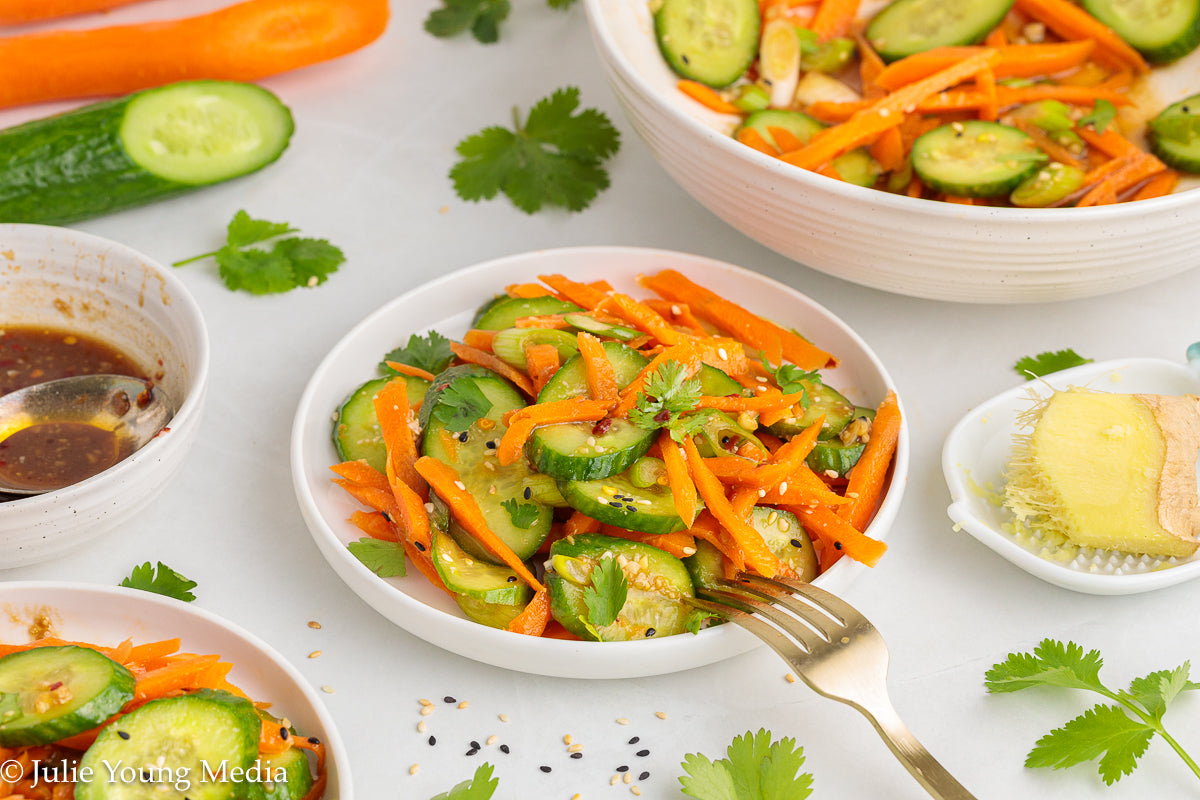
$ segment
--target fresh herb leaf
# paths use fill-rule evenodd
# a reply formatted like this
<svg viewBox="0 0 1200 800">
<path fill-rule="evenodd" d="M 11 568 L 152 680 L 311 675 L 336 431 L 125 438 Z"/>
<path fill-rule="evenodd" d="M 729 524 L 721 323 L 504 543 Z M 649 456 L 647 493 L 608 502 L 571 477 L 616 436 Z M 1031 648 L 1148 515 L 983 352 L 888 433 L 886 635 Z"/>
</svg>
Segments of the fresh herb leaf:
<svg viewBox="0 0 1200 800">
<path fill-rule="evenodd" d="M 805 760 L 802 748 L 797 746 L 794 739 L 785 738 L 773 743 L 770 731 L 762 729 L 756 734 L 748 732 L 734 739 L 727 749 L 727 758 L 713 761 L 700 754 L 687 754 L 682 764 L 687 775 L 680 777 L 683 793 L 698 800 L 773 800 L 777 798 L 803 800 L 812 794 L 812 775 L 800 772 Z"/>
<path fill-rule="evenodd" d="M 575 0 L 548 0 L 549 7 L 560 10 L 564 10 L 572 6 L 575 2 Z"/>
<path fill-rule="evenodd" d="M 389 373 L 396 372 L 385 365 L 387 361 L 401 363 L 424 370 L 435 375 L 445 369 L 453 359 L 454 355 L 450 347 L 450 340 L 435 331 L 431 331 L 426 335 L 411 334 L 405 346 L 393 349 L 385 355 L 381 366 Z"/>
<path fill-rule="evenodd" d="M 471 378 L 460 378 L 453 381 L 439 397 L 437 405 L 431 414 L 433 418 L 445 426 L 447 430 L 453 433 L 462 433 L 468 430 L 473 423 L 488 413 L 492 407 L 492 403 Z"/>
<path fill-rule="evenodd" d="M 571 211 L 582 211 L 609 183 L 608 175 L 601 163 L 619 150 L 619 133 L 604 113 L 592 108 L 575 113 L 579 104 L 579 88 L 569 87 L 558 91 L 534 105 L 523 125 L 518 110 L 514 108 L 514 130 L 498 126 L 489 127 L 461 141 L 456 150 L 462 158 L 449 173 L 459 197 L 471 201 L 490 199 L 502 192 L 521 210 L 531 214 L 548 205 L 564 207 Z"/>
<path fill-rule="evenodd" d="M 1014 366 L 1015 370 L 1029 380 L 1055 372 L 1093 362 L 1093 359 L 1082 357 L 1072 349 L 1068 348 L 1063 350 L 1043 352 L 1033 357 L 1026 356 L 1018 360 Z"/>
<path fill-rule="evenodd" d="M 198 584 L 182 575 L 160 561 L 153 568 L 148 560 L 142 565 L 134 567 L 130 575 L 121 581 L 120 586 L 137 589 L 166 596 L 185 602 L 192 602 L 197 598 L 190 590 L 196 588 Z"/>
<path fill-rule="evenodd" d="M 519 503 L 514 497 L 500 503 L 508 513 L 513 525 L 519 528 L 526 529 L 530 528 L 532 524 L 538 520 L 539 510 L 535 504 Z"/>
<path fill-rule="evenodd" d="M 698 610 L 694 608 L 687 618 L 686 625 L 689 632 L 693 634 L 697 634 L 702 630 L 706 628 L 709 621 L 720 619 L 716 615 Z"/>
<path fill-rule="evenodd" d="M 1110 101 L 1103 99 L 1097 99 L 1094 104 L 1092 112 L 1078 120 L 1079 127 L 1091 125 L 1097 133 L 1103 133 L 1116 117 L 1116 108 Z"/>
<path fill-rule="evenodd" d="M 985 673 L 985 685 L 989 692 L 1011 692 L 1038 686 L 1083 689 L 1100 694 L 1117 705 L 1099 704 L 1038 740 L 1026 759 L 1025 766 L 1062 768 L 1097 760 L 1100 777 L 1110 785 L 1133 771 L 1155 733 L 1162 735 L 1200 777 L 1200 772 L 1178 744 L 1162 727 L 1162 718 L 1169 703 L 1184 691 L 1200 689 L 1200 685 L 1189 681 L 1189 662 L 1173 670 L 1161 670 L 1133 680 L 1128 691 L 1114 691 L 1104 686 L 1099 677 L 1102 660 L 1097 650 L 1085 651 L 1078 645 L 1045 639 L 1030 653 L 1014 653 Z"/>
<path fill-rule="evenodd" d="M 454 36 L 469 30 L 478 41 L 486 44 L 495 43 L 499 37 L 499 24 L 507 18 L 511 9 L 509 0 L 442 0 L 443 7 L 432 11 L 425 20 L 424 27 L 427 32 L 435 36 L 444 38 Z"/>
<path fill-rule="evenodd" d="M 365 566 L 380 577 L 385 578 L 406 576 L 405 554 L 401 546 L 394 542 L 364 537 L 347 545 L 348 550 Z"/>
<path fill-rule="evenodd" d="M 803 393 L 800 404 L 802 408 L 807 409 L 811 402 L 810 389 L 819 385 L 822 380 L 818 370 L 808 371 L 789 363 L 783 363 L 777 368 L 772 368 L 764 357 L 763 364 L 774 379 L 783 394 Z"/>
<path fill-rule="evenodd" d="M 1149 122 L 1149 126 L 1158 140 L 1172 142 L 1184 145 L 1189 145 L 1200 137 L 1200 115 L 1192 113 L 1157 117 Z"/>
<path fill-rule="evenodd" d="M 588 610 L 587 623 L 597 628 L 612 624 L 617 618 L 627 598 L 628 582 L 623 571 L 615 558 L 604 558 L 594 566 L 590 578 L 592 584 L 584 589 L 583 598 Z"/>
<path fill-rule="evenodd" d="M 706 419 L 704 415 L 683 415 L 694 410 L 703 392 L 699 378 L 688 378 L 687 367 L 676 362 L 666 362 L 649 375 L 645 383 L 643 392 L 639 392 L 635 407 L 629 411 L 629 421 L 645 430 L 667 429 L 675 441 L 680 442 L 703 426 Z"/>
<path fill-rule="evenodd" d="M 218 250 L 175 262 L 172 266 L 180 266 L 207 258 L 214 258 L 218 265 L 220 276 L 228 288 L 258 294 L 282 293 L 298 287 L 312 287 L 322 283 L 346 260 L 342 251 L 325 240 L 299 237 L 276 238 L 298 230 L 285 223 L 278 223 L 251 218 L 244 210 L 239 210 L 227 227 L 226 245 Z M 272 239 L 277 239 L 270 250 L 249 247 Z"/>
<path fill-rule="evenodd" d="M 498 778 L 492 778 L 493 766 L 486 762 L 477 768 L 472 779 L 458 784 L 449 791 L 435 796 L 430 800 L 490 800 L 498 786 Z"/>
</svg>

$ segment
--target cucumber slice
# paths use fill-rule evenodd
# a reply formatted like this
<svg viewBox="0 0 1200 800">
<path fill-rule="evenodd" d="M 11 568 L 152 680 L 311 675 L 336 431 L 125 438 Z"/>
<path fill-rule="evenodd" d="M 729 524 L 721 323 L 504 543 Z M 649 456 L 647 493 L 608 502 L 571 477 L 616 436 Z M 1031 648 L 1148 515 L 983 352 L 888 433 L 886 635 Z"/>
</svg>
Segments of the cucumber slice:
<svg viewBox="0 0 1200 800">
<path fill-rule="evenodd" d="M 11 654 L 0 659 L 0 745 L 7 747 L 49 744 L 96 727 L 110 718 L 134 697 L 135 678 L 124 666 L 94 650 L 75 646 L 52 646 L 36 648 Z"/>
<path fill-rule="evenodd" d="M 710 589 L 717 588 L 717 581 L 724 578 L 723 561 L 723 555 L 716 547 L 706 540 L 696 539 L 697 552 L 683 560 L 696 589 Z"/>
<path fill-rule="evenodd" d="M 436 529 L 432 533 L 432 559 L 437 572 L 449 590 L 491 604 L 524 606 L 532 596 L 532 590 L 511 568 L 477 560 L 464 551 L 452 537 Z"/>
<path fill-rule="evenodd" d="M 484 304 L 477 312 L 471 327 L 478 330 L 498 331 L 514 327 L 517 319 L 532 316 L 540 316 L 583 311 L 578 306 L 551 296 L 543 296 L 528 298 L 519 298 L 502 295 Z"/>
<path fill-rule="evenodd" d="M 566 361 L 579 351 L 576 336 L 563 330 L 540 328 L 509 328 L 497 332 L 492 341 L 493 352 L 504 361 L 523 371 L 527 370 L 526 347 L 538 344 L 550 344 L 555 346 L 559 354 L 560 361 Z"/>
<path fill-rule="evenodd" d="M 657 484 L 642 488 L 635 485 L 625 473 L 591 481 L 565 481 L 560 483 L 560 489 L 564 498 L 571 507 L 596 520 L 629 530 L 658 535 L 682 530 L 687 527 L 676 511 L 673 495 L 668 487 Z"/>
<path fill-rule="evenodd" d="M 1082 6 L 1086 11 L 1109 27 L 1153 64 L 1173 61 L 1191 52 L 1200 44 L 1200 0 L 1082 0 Z"/>
<path fill-rule="evenodd" d="M 1176 169 L 1186 172 L 1200 174 L 1200 94 L 1195 94 L 1164 109 L 1149 125 L 1149 137 L 1152 150 L 1163 162 Z"/>
<path fill-rule="evenodd" d="M 924 183 L 936 191 L 963 197 L 993 197 L 1007 195 L 1048 160 L 1028 135 L 1013 127 L 991 122 L 971 120 L 941 126 L 919 137 L 913 144 L 911 157 L 914 170 Z"/>
<path fill-rule="evenodd" d="M 813 543 L 793 513 L 777 509 L 755 506 L 752 511 L 750 522 L 776 556 L 793 571 L 800 580 L 808 582 L 814 579 L 818 572 L 818 563 Z"/>
<path fill-rule="evenodd" d="M 693 583 L 687 569 L 679 559 L 652 546 L 624 539 L 596 534 L 580 534 L 568 539 L 561 539 L 551 546 L 550 563 L 553 569 L 545 575 L 553 615 L 567 630 L 584 639 L 607 641 L 625 641 L 674 635 L 686 631 L 694 612 L 683 600 L 694 595 Z M 588 610 L 584 597 L 594 567 L 606 558 L 617 558 L 628 581 L 627 599 L 613 624 L 597 628 L 586 625 Z"/>
<path fill-rule="evenodd" d="M 756 130 L 770 144 L 778 146 L 770 132 L 770 128 L 782 128 L 798 138 L 801 142 L 806 143 L 818 132 L 828 126 L 803 112 L 775 109 L 768 109 L 753 113 L 747 117 L 742 126 Z M 872 186 L 883 170 L 863 147 L 835 157 L 831 164 L 844 181 L 863 186 Z"/>
<path fill-rule="evenodd" d="M 700 383 L 702 393 L 706 396 L 717 397 L 723 397 L 731 395 L 743 395 L 743 387 L 726 373 L 720 369 L 707 364 L 702 364 L 696 376 Z"/>
<path fill-rule="evenodd" d="M 706 409 L 695 413 L 706 416 L 705 421 L 696 433 L 699 438 L 697 445 L 698 450 L 703 457 L 727 456 L 734 453 L 746 443 L 751 443 L 762 452 L 767 452 L 766 448 L 756 436 L 727 414 L 718 410 Z"/>
<path fill-rule="evenodd" d="M 874 17 L 866 30 L 866 38 L 885 61 L 892 61 L 940 46 L 968 45 L 980 42 L 1002 21 L 1014 4 L 1014 0 L 894 0 Z"/>
<path fill-rule="evenodd" d="M 374 406 L 374 397 L 390 380 L 400 379 L 405 381 L 410 406 L 415 407 L 422 402 L 430 382 L 418 377 L 401 375 L 377 378 L 366 382 L 349 395 L 337 411 L 333 431 L 333 439 L 339 458 L 343 461 L 363 459 L 380 472 L 385 470 L 386 452 Z"/>
<path fill-rule="evenodd" d="M 421 408 L 422 452 L 455 467 L 466 490 L 474 497 L 490 529 L 522 559 L 530 557 L 549 533 L 552 517 L 552 508 L 525 498 L 525 481 L 532 475 L 526 459 L 519 459 L 511 465 L 501 466 L 495 455 L 495 445 L 507 430 L 502 419 L 507 412 L 524 407 L 524 397 L 509 383 L 488 369 L 465 365 L 450 368 L 440 373 L 431 387 Z M 434 417 L 434 411 L 443 401 L 446 392 L 460 381 L 471 381 L 492 404 L 487 413 L 462 433 L 451 432 Z M 503 503 L 508 500 L 535 505 L 538 512 L 536 520 L 526 529 L 516 526 Z M 459 534 L 458 543 L 476 558 L 495 562 L 496 558 L 482 549 L 465 531 L 457 531 L 455 522 L 449 521 L 447 529 L 451 534 Z"/>
<path fill-rule="evenodd" d="M 276 160 L 287 146 L 294 127 L 290 112 L 272 93 L 252 84 L 215 81 L 185 82 L 139 92 L 120 99 L 94 104 L 57 116 L 36 120 L 0 132 L 0 220 L 60 225 L 142 205 L 256 171 Z"/>
<path fill-rule="evenodd" d="M 506 629 L 512 622 L 526 607 L 522 604 L 504 604 L 490 603 L 466 595 L 456 594 L 453 599 L 467 618 L 477 623 L 493 628 Z"/>
<path fill-rule="evenodd" d="M 195 693 L 150 701 L 104 729 L 79 762 L 80 773 L 87 768 L 95 779 L 75 783 L 76 800 L 184 800 L 226 800 L 246 794 L 246 774 L 257 756 L 262 721 L 251 702 L 222 691 L 200 690 Z M 217 774 L 224 765 L 225 777 Z"/>
<path fill-rule="evenodd" d="M 626 341 L 637 338 L 643 335 L 641 331 L 631 328 L 602 322 L 584 313 L 568 313 L 563 316 L 565 322 L 578 330 L 584 331 L 599 337 Z"/>
<path fill-rule="evenodd" d="M 843 443 L 837 438 L 818 442 L 806 458 L 806 463 L 815 473 L 829 477 L 844 477 L 858 461 L 865 447 L 862 442 Z"/>
<path fill-rule="evenodd" d="M 799 417 L 787 417 L 773 424 L 768 428 L 773 434 L 785 438 L 790 438 L 798 434 L 815 422 L 819 416 L 824 415 L 825 419 L 818 439 L 828 439 L 836 435 L 853 419 L 858 415 L 858 408 L 835 389 L 820 381 L 800 380 L 810 403 Z"/>
<path fill-rule="evenodd" d="M 264 754 L 259 756 L 257 765 L 263 779 L 253 783 L 248 787 L 247 800 L 302 800 L 312 788 L 314 782 L 308 758 L 304 751 L 299 748 L 292 747 L 280 753 L 271 755 Z"/>
<path fill-rule="evenodd" d="M 1014 189 L 1009 198 L 1014 206 L 1032 208 L 1047 207 L 1060 203 L 1083 186 L 1085 179 L 1085 173 L 1081 168 L 1059 162 L 1052 162 L 1023 181 Z"/>
<path fill-rule="evenodd" d="M 757 0 L 663 0 L 654 17 L 658 45 L 669 65 L 682 76 L 716 88 L 724 87 L 738 80 L 749 68 L 759 52 L 760 12 Z"/>
</svg>

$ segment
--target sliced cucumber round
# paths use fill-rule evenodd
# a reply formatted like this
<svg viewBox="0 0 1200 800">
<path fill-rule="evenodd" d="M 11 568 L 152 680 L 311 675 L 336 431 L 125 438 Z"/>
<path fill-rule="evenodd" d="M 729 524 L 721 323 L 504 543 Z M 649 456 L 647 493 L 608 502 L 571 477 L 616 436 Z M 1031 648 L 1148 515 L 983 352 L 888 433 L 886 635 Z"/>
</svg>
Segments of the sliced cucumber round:
<svg viewBox="0 0 1200 800">
<path fill-rule="evenodd" d="M 529 298 L 512 297 L 501 295 L 486 303 L 477 311 L 472 327 L 478 330 L 498 331 L 514 327 L 516 320 L 524 317 L 560 314 L 583 311 L 576 305 L 548 295 Z"/>
<path fill-rule="evenodd" d="M 772 508 L 756 506 L 751 513 L 751 524 L 774 554 L 795 573 L 800 580 L 808 582 L 814 579 L 818 572 L 818 563 L 814 547 L 809 537 L 793 513 Z"/>
<path fill-rule="evenodd" d="M 716 547 L 706 540 L 696 539 L 696 553 L 683 559 L 685 565 L 696 589 L 711 589 L 718 588 L 717 581 L 724 579 L 723 560 L 723 555 Z"/>
<path fill-rule="evenodd" d="M 492 350 L 498 357 L 522 371 L 527 370 L 526 347 L 541 344 L 552 344 L 559 353 L 560 362 L 569 359 L 579 351 L 576 336 L 563 330 L 543 328 L 509 328 L 497 332 L 492 341 Z"/>
<path fill-rule="evenodd" d="M 817 418 L 823 415 L 825 419 L 819 434 L 819 439 L 827 439 L 836 435 L 856 416 L 856 407 L 846 397 L 830 386 L 818 380 L 799 380 L 806 394 L 808 405 L 798 417 L 788 417 L 772 424 L 769 429 L 773 434 L 785 438 L 790 438 L 800 433 L 815 422 Z"/>
<path fill-rule="evenodd" d="M 511 568 L 478 560 L 466 553 L 449 534 L 435 530 L 432 534 L 432 559 L 436 570 L 449 590 L 491 604 L 515 605 L 524 606 L 532 596 L 532 590 Z"/>
<path fill-rule="evenodd" d="M 75 784 L 76 800 L 184 800 L 226 800 L 246 794 L 246 774 L 257 756 L 262 721 L 251 701 L 221 691 L 201 690 L 191 694 L 154 700 L 140 707 L 105 728 L 79 762 L 80 773 L 87 769 L 95 779 Z"/>
<path fill-rule="evenodd" d="M 914 170 L 923 182 L 933 190 L 957 196 L 982 198 L 1007 195 L 1049 159 L 1028 135 L 1016 128 L 992 122 L 970 120 L 941 126 L 919 137 L 913 144 L 911 156 Z"/>
<path fill-rule="evenodd" d="M 564 498 L 571 507 L 596 520 L 629 530 L 658 535 L 684 530 L 687 526 L 677 513 L 673 496 L 669 488 L 656 483 L 648 487 L 641 488 L 635 485 L 625 473 L 598 480 L 560 482 L 560 489 Z"/>
<path fill-rule="evenodd" d="M 363 459 L 380 472 L 385 470 L 386 452 L 374 406 L 374 398 L 389 381 L 395 379 L 404 380 L 410 405 L 415 407 L 422 402 L 430 382 L 415 376 L 386 376 L 367 381 L 350 394 L 337 411 L 333 431 L 333 439 L 339 458 L 344 461 Z"/>
<path fill-rule="evenodd" d="M 1190 173 L 1200 174 L 1200 94 L 1195 94 L 1166 108 L 1149 123 L 1149 137 L 1152 150 L 1163 162 L 1178 170 Z"/>
<path fill-rule="evenodd" d="M 704 417 L 704 421 L 694 435 L 698 437 L 697 448 L 703 457 L 727 456 L 737 452 L 744 444 L 750 443 L 761 452 L 767 452 L 766 448 L 753 432 L 744 427 L 729 415 L 722 411 L 711 409 L 702 409 L 694 414 L 698 417 Z"/>
<path fill-rule="evenodd" d="M 1161 63 L 1173 61 L 1191 52 L 1200 44 L 1200 0 L 1082 0 L 1083 8 L 1114 31 L 1128 44 L 1137 50 L 1150 62 Z"/>
<path fill-rule="evenodd" d="M 1086 174 L 1081 168 L 1059 162 L 1051 162 L 1020 183 L 1011 193 L 1009 199 L 1014 206 L 1030 208 L 1050 207 L 1063 201 L 1083 186 Z"/>
<path fill-rule="evenodd" d="M 246 792 L 247 800 L 302 800 L 312 788 L 314 782 L 308 758 L 304 750 L 296 747 L 291 747 L 281 753 L 269 755 L 260 755 L 258 759 L 258 772 L 264 777 L 258 781 L 251 783 Z"/>
<path fill-rule="evenodd" d="M 498 629 L 506 629 L 512 622 L 525 608 L 525 604 L 491 603 L 464 594 L 454 594 L 454 600 L 467 618 L 479 624 Z"/>
<path fill-rule="evenodd" d="M 1014 4 L 1014 0 L 894 0 L 873 18 L 866 30 L 866 38 L 883 59 L 891 61 L 941 46 L 969 45 L 981 42 L 992 29 L 999 25 Z"/>
<path fill-rule="evenodd" d="M 760 13 L 757 0 L 662 0 L 654 18 L 659 47 L 670 66 L 682 76 L 716 88 L 727 86 L 740 78 L 749 68 L 757 56 L 759 47 Z"/>
<path fill-rule="evenodd" d="M 641 331 L 633 328 L 603 322 L 585 313 L 566 313 L 563 317 L 564 322 L 576 329 L 603 338 L 615 339 L 621 341 L 626 341 L 637 338 L 643 335 Z"/>
<path fill-rule="evenodd" d="M 94 728 L 109 719 L 134 697 L 135 678 L 124 666 L 94 650 L 75 646 L 48 646 L 13 653 L 0 659 L 0 745 L 8 747 L 49 744 Z"/>
</svg>

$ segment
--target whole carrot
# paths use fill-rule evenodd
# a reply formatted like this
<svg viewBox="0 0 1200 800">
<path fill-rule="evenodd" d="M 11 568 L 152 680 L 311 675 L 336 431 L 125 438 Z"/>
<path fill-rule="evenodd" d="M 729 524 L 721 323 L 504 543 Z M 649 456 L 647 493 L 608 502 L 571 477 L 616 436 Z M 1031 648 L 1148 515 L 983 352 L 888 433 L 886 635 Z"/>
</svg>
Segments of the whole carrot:
<svg viewBox="0 0 1200 800">
<path fill-rule="evenodd" d="M 250 81 L 338 57 L 367 45 L 381 35 L 388 21 L 388 0 L 249 0 L 215 12 L 182 19 L 73 31 L 50 31 L 0 38 L 0 108 L 56 100 L 120 94 L 183 80 L 206 79 Z"/>
<path fill-rule="evenodd" d="M 143 1 L 141 0 L 0 0 L 0 24 L 15 24 L 101 11 L 106 11 L 117 7 Z"/>
</svg>

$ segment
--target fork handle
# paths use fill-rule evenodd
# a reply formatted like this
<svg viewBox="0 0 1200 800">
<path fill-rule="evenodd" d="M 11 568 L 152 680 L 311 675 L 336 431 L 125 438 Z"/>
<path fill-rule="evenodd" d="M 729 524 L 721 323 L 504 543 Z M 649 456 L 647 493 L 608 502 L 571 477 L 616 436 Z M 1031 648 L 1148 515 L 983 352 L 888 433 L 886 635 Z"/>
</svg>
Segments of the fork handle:
<svg viewBox="0 0 1200 800">
<path fill-rule="evenodd" d="M 859 705 L 855 705 L 871 722 L 896 757 L 935 800 L 978 800 L 947 771 L 916 738 L 902 721 L 889 700 L 885 697 L 876 699 L 871 709 Z"/>
</svg>

